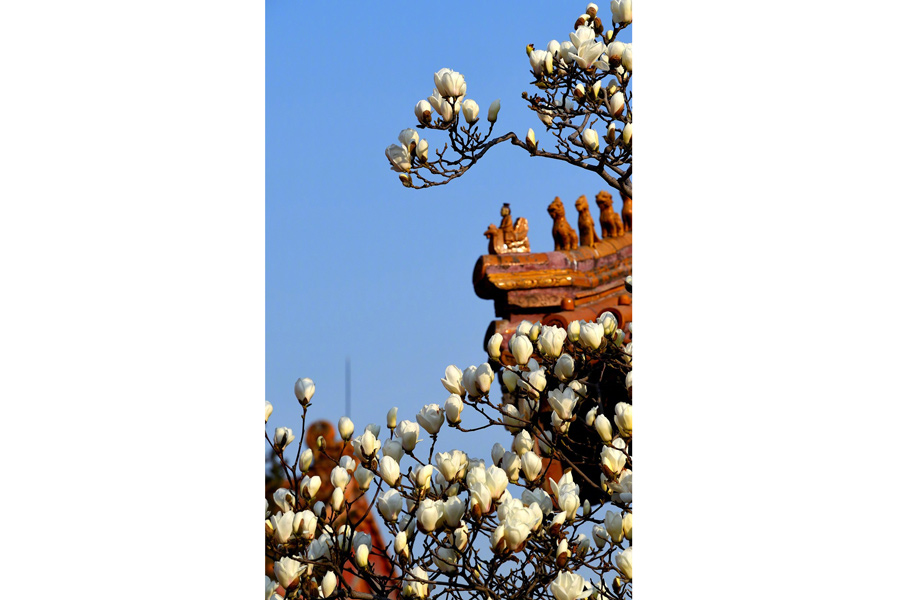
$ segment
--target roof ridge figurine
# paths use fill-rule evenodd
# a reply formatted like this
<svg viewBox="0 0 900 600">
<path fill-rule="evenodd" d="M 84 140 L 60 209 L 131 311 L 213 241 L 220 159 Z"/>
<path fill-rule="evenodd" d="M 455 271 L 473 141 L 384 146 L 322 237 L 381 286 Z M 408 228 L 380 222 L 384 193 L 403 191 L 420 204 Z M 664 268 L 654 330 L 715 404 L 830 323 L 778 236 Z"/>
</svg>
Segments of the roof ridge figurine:
<svg viewBox="0 0 900 600">
<path fill-rule="evenodd" d="M 488 253 L 494 255 L 512 253 L 530 253 L 530 243 L 528 237 L 528 222 L 526 218 L 518 217 L 513 225 L 509 203 L 505 203 L 501 209 L 501 224 L 498 229 L 492 222 L 484 233 L 488 241 Z"/>
</svg>

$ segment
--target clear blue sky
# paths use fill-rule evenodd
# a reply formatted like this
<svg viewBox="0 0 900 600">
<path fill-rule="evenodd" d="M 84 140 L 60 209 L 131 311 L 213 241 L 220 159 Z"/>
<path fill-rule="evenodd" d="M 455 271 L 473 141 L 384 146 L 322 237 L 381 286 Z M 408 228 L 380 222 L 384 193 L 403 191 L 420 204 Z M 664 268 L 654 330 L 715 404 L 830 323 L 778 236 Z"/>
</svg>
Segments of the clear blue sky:
<svg viewBox="0 0 900 600">
<path fill-rule="evenodd" d="M 462 368 L 485 361 L 482 343 L 486 328 L 494 316 L 492 303 L 475 297 L 471 281 L 474 263 L 488 249 L 483 233 L 489 222 L 499 224 L 501 204 L 510 201 L 514 217 L 528 217 L 533 251 L 552 250 L 551 221 L 545 209 L 557 194 L 564 200 L 571 223 L 576 197 L 607 189 L 598 176 L 555 161 L 535 158 L 508 144 L 496 148 L 464 176 L 438 189 L 406 190 L 389 167 L 383 151 L 404 128 L 415 126 L 414 104 L 432 93 L 434 72 L 445 66 L 465 74 L 468 95 L 486 109 L 498 97 L 503 104 L 495 132 L 524 134 L 533 126 L 539 139 L 550 138 L 520 95 L 534 90 L 525 45 L 545 48 L 550 39 L 565 40 L 587 3 L 460 2 L 444 12 L 417 2 L 388 2 L 353 14 L 352 5 L 280 1 L 266 4 L 266 397 L 276 408 L 268 427 L 298 424 L 293 384 L 298 377 L 311 377 L 317 384 L 312 417 L 336 420 L 343 414 L 345 357 L 352 360 L 352 416 L 359 429 L 369 422 L 383 423 L 387 409 L 397 404 L 402 418 L 411 418 L 424 403 L 442 403 L 448 397 L 439 380 L 450 362 Z M 446 141 L 442 132 L 419 132 L 434 148 Z M 608 4 L 599 3 L 605 27 L 611 23 Z M 482 452 L 486 454 L 493 440 L 487 438 Z"/>
</svg>

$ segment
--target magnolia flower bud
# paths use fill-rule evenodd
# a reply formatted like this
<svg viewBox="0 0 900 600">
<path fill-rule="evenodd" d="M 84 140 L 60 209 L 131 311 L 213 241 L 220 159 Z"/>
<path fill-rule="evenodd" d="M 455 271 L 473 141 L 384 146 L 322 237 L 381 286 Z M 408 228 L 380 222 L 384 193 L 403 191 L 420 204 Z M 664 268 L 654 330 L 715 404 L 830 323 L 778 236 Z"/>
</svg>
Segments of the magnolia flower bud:
<svg viewBox="0 0 900 600">
<path fill-rule="evenodd" d="M 295 438 L 295 437 L 290 428 L 285 427 L 281 427 L 275 429 L 274 444 L 277 449 L 282 450 L 288 446 Z"/>
<path fill-rule="evenodd" d="M 420 100 L 415 107 L 415 113 L 416 117 L 421 124 L 426 125 L 431 121 L 432 108 L 427 100 Z"/>
<path fill-rule="evenodd" d="M 425 499 L 420 504 L 416 512 L 416 519 L 419 529 L 425 532 L 430 532 L 435 530 L 441 517 L 441 509 L 432 499 Z"/>
<path fill-rule="evenodd" d="M 445 377 L 441 379 L 443 385 L 448 392 L 462 396 L 467 394 L 462 382 L 462 371 L 454 365 L 449 365 L 445 371 Z"/>
<path fill-rule="evenodd" d="M 400 473 L 399 464 L 390 456 L 384 456 L 381 460 L 379 466 L 381 475 L 384 480 L 389 486 L 393 487 L 399 478 Z"/>
<path fill-rule="evenodd" d="M 336 487 L 333 491 L 331 497 L 331 506 L 334 512 L 339 512 L 344 502 L 344 493 L 342 488 Z"/>
<path fill-rule="evenodd" d="M 336 488 L 344 489 L 351 479 L 347 469 L 337 466 L 332 469 L 330 477 L 332 485 Z"/>
<path fill-rule="evenodd" d="M 611 62 L 620 62 L 627 45 L 620 41 L 613 41 L 607 48 L 607 54 Z"/>
<path fill-rule="evenodd" d="M 592 18 L 596 17 L 598 9 L 597 5 L 593 3 L 589 3 L 585 11 L 588 15 Z"/>
<path fill-rule="evenodd" d="M 537 149 L 537 141 L 535 137 L 535 134 L 532 128 L 529 128 L 527 133 L 525 142 L 527 148 L 530 152 L 535 153 Z"/>
<path fill-rule="evenodd" d="M 452 425 L 459 424 L 461 420 L 461 413 L 464 407 L 463 403 L 459 395 L 453 394 L 445 401 L 444 410 L 448 423 Z"/>
<path fill-rule="evenodd" d="M 605 136 L 605 140 L 610 144 L 614 143 L 616 136 L 616 130 L 614 121 L 609 123 Z"/>
<path fill-rule="evenodd" d="M 420 426 L 426 430 L 430 435 L 436 435 L 439 431 L 444 421 L 443 409 L 436 404 L 428 404 L 423 407 L 415 417 Z"/>
<path fill-rule="evenodd" d="M 564 538 L 559 542 L 557 547 L 556 554 L 556 562 L 557 566 L 561 568 L 564 567 L 568 560 L 569 556 L 568 540 Z"/>
<path fill-rule="evenodd" d="M 386 420 L 387 422 L 387 427 L 392 431 L 397 425 L 397 417 L 398 407 L 393 407 L 388 411 Z"/>
<path fill-rule="evenodd" d="M 492 447 L 491 454 L 492 461 L 494 465 L 499 465 L 506 451 L 504 447 L 499 442 L 495 442 Z"/>
<path fill-rule="evenodd" d="M 301 378 L 296 381 L 295 386 L 295 395 L 302 406 L 308 406 L 315 392 L 315 385 L 311 378 Z"/>
<path fill-rule="evenodd" d="M 382 449 L 384 456 L 390 457 L 399 463 L 402 458 L 404 451 L 400 441 L 395 439 L 386 441 Z"/>
<path fill-rule="evenodd" d="M 349 441 L 352 436 L 354 429 L 354 424 L 348 417 L 344 416 L 339 419 L 338 428 L 339 433 L 341 437 L 344 441 Z"/>
<path fill-rule="evenodd" d="M 407 535 L 405 530 L 401 530 L 396 536 L 394 542 L 394 550 L 398 555 L 403 554 L 408 554 L 407 539 Z"/>
<path fill-rule="evenodd" d="M 623 113 L 625 106 L 625 100 L 623 92 L 617 92 L 612 95 L 609 101 L 611 116 L 619 116 Z"/>
<path fill-rule="evenodd" d="M 456 495 L 447 499 L 443 504 L 443 513 L 446 524 L 450 527 L 455 528 L 459 526 L 466 509 L 466 503 Z"/>
<path fill-rule="evenodd" d="M 540 475 L 543 469 L 543 465 L 541 459 L 534 452 L 528 451 L 523 453 L 521 458 L 522 466 L 522 470 L 527 481 L 532 482 L 536 480 Z"/>
<path fill-rule="evenodd" d="M 417 488 L 428 490 L 431 485 L 431 477 L 433 470 L 433 466 L 429 464 L 418 466 L 414 473 Z"/>
<path fill-rule="evenodd" d="M 395 522 L 401 512 L 403 500 L 402 496 L 396 489 L 390 489 L 378 497 L 376 504 L 379 511 L 387 522 Z"/>
<path fill-rule="evenodd" d="M 624 402 L 618 402 L 615 408 L 615 423 L 621 435 L 625 437 L 632 437 L 632 405 Z"/>
<path fill-rule="evenodd" d="M 415 151 L 416 155 L 420 162 L 426 163 L 428 159 L 428 144 L 427 140 L 423 139 L 416 145 Z"/>
<path fill-rule="evenodd" d="M 615 559 L 619 570 L 626 579 L 632 579 L 632 547 L 630 547 L 616 555 Z"/>
<path fill-rule="evenodd" d="M 321 592 L 323 598 L 327 598 L 331 596 L 336 586 L 337 582 L 336 576 L 333 571 L 329 570 L 323 578 L 321 585 Z"/>
<path fill-rule="evenodd" d="M 367 492 L 374 477 L 374 473 L 366 468 L 360 467 L 354 471 L 354 476 L 360 489 Z"/>
<path fill-rule="evenodd" d="M 605 466 L 613 473 L 620 473 L 625 467 L 627 458 L 624 452 L 617 448 L 609 446 L 605 446 L 601 451 L 601 465 Z M 621 439 L 616 439 L 615 442 L 621 442 Z"/>
<path fill-rule="evenodd" d="M 597 323 L 590 322 L 584 323 L 581 327 L 580 336 L 580 343 L 587 349 L 595 350 L 600 347 L 603 339 L 603 329 Z"/>
<path fill-rule="evenodd" d="M 368 547 L 364 545 L 357 546 L 355 557 L 357 566 L 363 569 L 367 569 L 368 561 L 369 551 Z"/>
<path fill-rule="evenodd" d="M 463 113 L 464 117 L 468 124 L 473 124 L 478 121 L 479 108 L 478 104 L 472 99 L 465 99 L 462 103 L 461 109 Z"/>
<path fill-rule="evenodd" d="M 411 453 L 414 449 L 419 440 L 419 425 L 408 420 L 404 420 L 399 425 L 397 429 L 397 433 L 400 439 L 401 445 L 406 452 Z"/>
<path fill-rule="evenodd" d="M 632 540 L 632 524 L 633 516 L 631 512 L 624 513 L 622 520 L 622 524 L 624 535 L 624 537 L 630 541 Z"/>
<path fill-rule="evenodd" d="M 270 402 L 266 401 L 265 420 L 266 424 L 268 420 L 273 411 L 273 406 Z"/>
<path fill-rule="evenodd" d="M 605 527 L 611 541 L 616 544 L 621 543 L 624 537 L 623 523 L 623 519 L 621 514 L 611 511 L 607 511 L 604 521 Z"/>
<path fill-rule="evenodd" d="M 632 125 L 633 124 L 629 123 L 624 126 L 621 136 L 622 143 L 626 145 L 631 144 L 632 132 Z"/>
<path fill-rule="evenodd" d="M 409 128 L 402 130 L 398 136 L 398 139 L 404 147 L 406 147 L 409 152 L 413 152 L 419 140 L 419 136 L 415 129 Z"/>
<path fill-rule="evenodd" d="M 523 430 L 514 437 L 513 446 L 513 451 L 517 453 L 520 456 L 527 452 L 532 450 L 534 446 L 534 441 L 531 435 L 528 431 Z"/>
<path fill-rule="evenodd" d="M 584 148 L 591 153 L 596 152 L 599 148 L 599 140 L 597 132 L 590 128 L 586 128 L 583 132 L 581 137 Z"/>
<path fill-rule="evenodd" d="M 404 187 L 412 187 L 412 180 L 410 176 L 406 174 L 401 174 L 400 173 L 399 178 Z"/>
<path fill-rule="evenodd" d="M 509 348 L 515 359 L 518 365 L 522 365 L 526 364 L 533 353 L 533 345 L 530 339 L 523 335 L 515 335 L 510 339 Z"/>
<path fill-rule="evenodd" d="M 554 374 L 560 381 L 567 381 L 574 375 L 575 365 L 574 359 L 569 354 L 565 353 L 561 354 L 554 367 Z"/>
<path fill-rule="evenodd" d="M 492 123 L 496 122 L 497 118 L 500 108 L 500 101 L 501 100 L 497 99 L 492 102 L 489 108 L 488 115 L 488 122 Z"/>
<path fill-rule="evenodd" d="M 580 337 L 581 323 L 580 321 L 572 321 L 568 324 L 567 331 L 567 336 L 569 340 L 574 343 L 579 341 Z"/>
<path fill-rule="evenodd" d="M 509 481 L 515 483 L 519 478 L 519 473 L 522 465 L 521 460 L 518 455 L 513 452 L 505 452 L 500 462 L 500 466 L 506 474 Z"/>
<path fill-rule="evenodd" d="M 501 345 L 504 337 L 499 333 L 494 333 L 488 341 L 487 350 L 490 358 L 497 360 L 501 357 Z M 272 411 L 267 409 L 269 413 Z"/>
<path fill-rule="evenodd" d="M 611 8 L 613 23 L 628 24 L 632 22 L 632 0 L 611 0 Z"/>
<path fill-rule="evenodd" d="M 502 378 L 503 384 L 507 391 L 510 393 L 514 392 L 518 385 L 519 377 L 518 373 L 508 368 L 505 368 L 502 374 Z"/>
<path fill-rule="evenodd" d="M 612 430 L 612 426 L 608 418 L 603 414 L 601 413 L 597 415 L 593 424 L 595 429 L 602 440 L 607 444 L 611 442 L 613 433 Z"/>
<path fill-rule="evenodd" d="M 621 61 L 622 65 L 628 72 L 632 72 L 633 61 L 633 52 L 632 48 L 629 43 L 626 47 L 622 54 Z"/>
</svg>

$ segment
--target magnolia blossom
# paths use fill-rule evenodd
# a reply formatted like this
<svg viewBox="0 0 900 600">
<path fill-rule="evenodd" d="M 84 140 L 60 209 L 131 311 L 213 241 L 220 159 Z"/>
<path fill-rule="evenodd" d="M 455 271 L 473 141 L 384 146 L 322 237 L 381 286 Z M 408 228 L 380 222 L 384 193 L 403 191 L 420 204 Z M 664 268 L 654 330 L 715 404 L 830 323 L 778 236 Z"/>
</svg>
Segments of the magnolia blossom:
<svg viewBox="0 0 900 600">
<path fill-rule="evenodd" d="M 627 457 L 623 451 L 615 446 L 620 446 L 624 449 L 624 442 L 619 438 L 613 441 L 613 446 L 605 446 L 601 451 L 601 464 L 607 467 L 612 473 L 620 473 L 625 466 Z"/>
<path fill-rule="evenodd" d="M 386 149 L 385 154 L 391 163 L 392 171 L 404 173 L 409 172 L 411 167 L 411 157 L 409 151 L 405 146 L 400 146 L 393 144 Z"/>
<path fill-rule="evenodd" d="M 417 566 L 409 571 L 410 577 L 403 582 L 402 595 L 414 598 L 424 599 L 429 594 L 428 573 L 422 568 Z"/>
<path fill-rule="evenodd" d="M 577 52 L 573 57 L 576 64 L 583 69 L 587 70 L 592 68 L 596 62 L 600 59 L 606 49 L 603 43 L 591 40 L 581 44 L 578 48 Z M 607 70 L 608 66 L 601 61 L 601 71 Z"/>
<path fill-rule="evenodd" d="M 495 360 L 499 359 L 501 355 L 501 346 L 503 339 L 503 335 L 499 333 L 494 333 L 488 341 L 487 346 L 487 350 L 490 357 Z M 267 407 L 267 412 L 271 412 Z"/>
<path fill-rule="evenodd" d="M 539 80 L 545 72 L 548 74 L 552 72 L 552 61 L 553 55 L 549 52 L 542 50 L 532 50 L 529 55 L 530 64 L 535 75 Z"/>
<path fill-rule="evenodd" d="M 559 357 L 567 336 L 565 330 L 559 327 L 553 326 L 544 326 L 541 331 L 537 343 L 538 350 L 541 354 L 550 358 L 554 358 Z"/>
<path fill-rule="evenodd" d="M 537 488 L 534 490 L 524 490 L 522 493 L 522 503 L 529 506 L 533 504 L 537 506 L 541 510 L 544 515 L 548 515 L 553 509 L 553 505 L 551 497 L 543 489 Z"/>
<path fill-rule="evenodd" d="M 313 453 L 311 449 L 307 447 L 301 454 L 299 458 L 299 464 L 301 471 L 305 473 L 305 472 L 309 471 L 313 461 Z"/>
<path fill-rule="evenodd" d="M 479 482 L 469 486 L 471 508 L 473 515 L 477 518 L 490 512 L 492 499 L 492 493 L 490 488 L 483 482 Z"/>
<path fill-rule="evenodd" d="M 301 482 L 300 488 L 302 493 L 310 499 L 315 498 L 321 484 L 321 478 L 317 476 L 310 477 L 306 476 Z"/>
<path fill-rule="evenodd" d="M 443 502 L 443 515 L 446 525 L 455 528 L 459 526 L 466 510 L 466 505 L 464 501 L 457 496 L 452 496 Z"/>
<path fill-rule="evenodd" d="M 366 468 L 360 467 L 354 471 L 353 475 L 362 491 L 368 490 L 374 478 L 374 473 Z"/>
<path fill-rule="evenodd" d="M 529 151 L 534 152 L 537 150 L 537 141 L 535 137 L 535 134 L 532 128 L 529 128 L 527 133 L 525 143 L 526 141 L 526 146 Z"/>
<path fill-rule="evenodd" d="M 322 597 L 326 598 L 330 597 L 334 591 L 337 583 L 337 579 L 335 574 L 333 571 L 329 570 L 322 579 L 321 588 Z"/>
<path fill-rule="evenodd" d="M 622 521 L 624 537 L 630 541 L 632 540 L 632 528 L 633 516 L 631 512 L 628 512 L 624 514 Z"/>
<path fill-rule="evenodd" d="M 392 457 L 398 464 L 404 455 L 404 450 L 399 440 L 394 439 L 386 441 L 383 446 L 383 452 L 385 457 Z"/>
<path fill-rule="evenodd" d="M 610 111 L 612 116 L 618 116 L 622 115 L 625 107 L 625 98 L 623 92 L 617 92 L 613 94 L 609 101 Z"/>
<path fill-rule="evenodd" d="M 593 425 L 598 434 L 604 443 L 610 443 L 613 435 L 612 424 L 606 416 L 601 413 L 595 417 Z"/>
<path fill-rule="evenodd" d="M 436 435 L 439 431 L 444 421 L 443 409 L 438 404 L 428 404 L 423 407 L 416 416 L 417 421 L 430 435 Z"/>
<path fill-rule="evenodd" d="M 615 61 L 621 61 L 623 54 L 626 49 L 626 44 L 620 41 L 614 41 L 608 46 L 607 51 L 608 56 L 610 60 Z"/>
<path fill-rule="evenodd" d="M 518 365 L 522 365 L 526 364 L 533 354 L 533 345 L 530 339 L 523 335 L 514 335 L 509 342 L 509 348 Z"/>
<path fill-rule="evenodd" d="M 292 491 L 286 488 L 280 488 L 273 493 L 273 499 L 276 505 L 284 512 L 292 511 L 296 504 L 296 500 Z"/>
<path fill-rule="evenodd" d="M 446 481 L 451 483 L 464 476 L 465 470 L 465 466 L 462 462 L 463 457 L 465 457 L 464 453 L 457 451 L 445 452 L 438 453 L 435 457 L 435 463 L 440 474 L 444 477 Z"/>
<path fill-rule="evenodd" d="M 609 144 L 614 143 L 616 135 L 616 128 L 614 122 L 610 122 L 607 128 L 607 131 L 604 138 Z"/>
<path fill-rule="evenodd" d="M 629 547 L 622 552 L 617 554 L 615 557 L 616 563 L 620 571 L 625 579 L 632 579 L 632 547 Z"/>
<path fill-rule="evenodd" d="M 464 407 L 461 397 L 453 393 L 445 402 L 444 409 L 448 423 L 452 425 L 459 424 L 461 421 L 461 413 Z"/>
<path fill-rule="evenodd" d="M 503 384 L 507 391 L 511 393 L 518 387 L 519 376 L 517 367 L 509 367 L 504 369 L 501 376 Z"/>
<path fill-rule="evenodd" d="M 624 402 L 619 402 L 615 408 L 615 423 L 621 434 L 626 437 L 631 437 L 632 433 L 632 405 Z"/>
<path fill-rule="evenodd" d="M 374 456 L 381 447 L 381 443 L 377 438 L 377 434 L 374 434 L 372 430 L 367 429 L 359 439 L 358 443 L 358 447 L 361 452 L 363 458 L 370 458 Z"/>
<path fill-rule="evenodd" d="M 425 163 L 428 161 L 428 143 L 426 139 L 420 140 L 415 149 L 416 155 L 420 162 Z"/>
<path fill-rule="evenodd" d="M 271 403 L 267 401 L 266 400 L 265 418 L 265 422 L 267 423 L 269 418 L 273 411 L 273 407 Z"/>
<path fill-rule="evenodd" d="M 489 391 L 494 379 L 494 373 L 488 363 L 484 363 L 478 367 L 471 366 L 466 369 L 463 374 L 463 385 L 470 396 L 475 397 L 480 397 Z"/>
<path fill-rule="evenodd" d="M 341 510 L 345 498 L 343 489 L 337 486 L 333 491 L 331 497 L 331 501 L 330 501 L 332 509 L 336 512 Z"/>
<path fill-rule="evenodd" d="M 466 83 L 462 74 L 447 68 L 443 68 L 434 74 L 434 82 L 437 89 L 443 98 L 454 98 L 466 95 Z"/>
<path fill-rule="evenodd" d="M 531 482 L 536 480 L 540 475 L 543 469 L 543 465 L 541 459 L 534 452 L 528 451 L 521 456 L 522 470 L 527 481 Z"/>
<path fill-rule="evenodd" d="M 433 471 L 433 466 L 429 464 L 418 466 L 414 471 L 414 477 L 417 487 L 421 489 L 426 489 L 430 488 L 431 482 L 431 478 Z"/>
<path fill-rule="evenodd" d="M 456 565 L 458 558 L 457 552 L 452 548 L 440 547 L 434 551 L 434 563 L 442 573 L 449 574 L 454 573 L 457 569 Z"/>
<path fill-rule="evenodd" d="M 488 115 L 488 122 L 492 123 L 496 122 L 497 118 L 500 108 L 500 101 L 501 100 L 497 99 L 492 102 L 489 108 Z"/>
<path fill-rule="evenodd" d="M 584 148 L 590 153 L 596 152 L 599 148 L 599 140 L 598 133 L 594 129 L 586 128 L 583 132 L 581 137 Z"/>
<path fill-rule="evenodd" d="M 362 545 L 362 546 L 357 547 L 355 555 L 356 562 L 359 567 L 364 569 L 367 567 L 368 563 L 369 550 L 367 546 Z"/>
<path fill-rule="evenodd" d="M 615 332 L 618 326 L 617 320 L 614 314 L 609 311 L 605 311 L 597 318 L 597 323 L 601 325 L 605 336 L 612 336 Z"/>
<path fill-rule="evenodd" d="M 384 456 L 380 462 L 380 473 L 383 479 L 388 485 L 393 487 L 399 479 L 400 472 L 398 463 L 390 456 Z"/>
<path fill-rule="evenodd" d="M 296 381 L 294 391 L 295 391 L 295 395 L 302 406 L 308 406 L 315 392 L 315 385 L 312 379 L 308 378 L 301 378 Z"/>
<path fill-rule="evenodd" d="M 408 128 L 403 130 L 402 130 L 398 136 L 398 140 L 400 141 L 402 146 L 406 147 L 412 153 L 419 141 L 419 137 L 418 132 L 414 129 Z"/>
<path fill-rule="evenodd" d="M 279 583 L 286 589 L 292 586 L 298 580 L 302 566 L 300 562 L 288 557 L 284 557 L 274 563 L 274 574 Z"/>
<path fill-rule="evenodd" d="M 570 322 L 567 327 L 567 336 L 570 341 L 574 343 L 578 342 L 580 338 L 581 321 L 574 320 Z"/>
<path fill-rule="evenodd" d="M 611 511 L 607 511 L 604 521 L 606 531 L 610 541 L 617 544 L 621 542 L 624 538 L 623 519 L 622 514 Z"/>
<path fill-rule="evenodd" d="M 622 54 L 621 63 L 626 70 L 630 72 L 632 71 L 633 63 L 633 52 L 631 44 L 627 44 L 625 49 Z"/>
<path fill-rule="evenodd" d="M 569 34 L 569 37 L 573 46 L 577 50 L 583 45 L 589 44 L 594 42 L 596 37 L 595 33 L 592 27 L 584 25 L 577 28 L 575 32 Z"/>
<path fill-rule="evenodd" d="M 445 371 L 445 377 L 440 380 L 449 393 L 465 396 L 466 392 L 462 382 L 462 371 L 454 365 L 449 365 Z"/>
<path fill-rule="evenodd" d="M 343 490 L 350 481 L 350 476 L 347 470 L 343 467 L 337 466 L 332 469 L 330 476 L 331 483 L 336 488 Z"/>
<path fill-rule="evenodd" d="M 603 329 L 596 323 L 588 322 L 582 324 L 580 328 L 580 336 L 579 340 L 583 347 L 593 350 L 599 348 L 602 342 L 603 336 Z"/>
<path fill-rule="evenodd" d="M 349 441 L 352 436 L 354 429 L 354 424 L 348 417 L 344 416 L 339 419 L 338 426 L 338 431 L 341 437 L 345 441 Z"/>
<path fill-rule="evenodd" d="M 395 489 L 389 489 L 377 498 L 376 505 L 381 514 L 387 522 L 395 522 L 397 519 L 402 509 L 403 499 L 402 495 Z"/>
<path fill-rule="evenodd" d="M 399 425 L 397 429 L 397 433 L 400 439 L 403 449 L 409 453 L 413 451 L 419 440 L 419 425 L 408 420 L 404 420 Z"/>
<path fill-rule="evenodd" d="M 275 429 L 274 446 L 279 449 L 282 450 L 288 446 L 295 438 L 295 437 L 291 429 L 286 427 L 281 427 Z"/>
<path fill-rule="evenodd" d="M 555 413 L 562 421 L 570 421 L 573 417 L 573 412 L 578 400 L 571 388 L 567 387 L 563 390 L 551 390 L 548 395 L 548 401 Z"/>
<path fill-rule="evenodd" d="M 512 449 L 520 456 L 534 448 L 534 440 L 530 433 L 526 430 L 523 430 L 514 437 Z"/>
<path fill-rule="evenodd" d="M 506 452 L 503 456 L 500 462 L 500 467 L 507 475 L 507 477 L 510 482 L 516 482 L 519 477 L 519 472 L 522 465 L 521 460 L 518 455 L 513 452 Z"/>
<path fill-rule="evenodd" d="M 415 107 L 415 113 L 416 117 L 421 124 L 426 125 L 431 121 L 432 106 L 430 104 L 427 100 L 420 100 Z"/>
<path fill-rule="evenodd" d="M 392 430 L 396 427 L 397 423 L 397 417 L 398 407 L 393 407 L 387 412 L 386 423 L 388 428 Z"/>
<path fill-rule="evenodd" d="M 550 584 L 550 590 L 556 600 L 577 600 L 588 597 L 592 591 L 586 588 L 584 579 L 579 575 L 566 571 L 560 571 L 557 576 Z"/>
<path fill-rule="evenodd" d="M 474 124 L 478 120 L 479 108 L 478 104 L 473 99 L 467 99 L 462 102 L 461 108 L 465 119 L 468 124 Z"/>
<path fill-rule="evenodd" d="M 613 23 L 628 24 L 632 22 L 632 0 L 611 0 L 611 8 Z"/>
</svg>

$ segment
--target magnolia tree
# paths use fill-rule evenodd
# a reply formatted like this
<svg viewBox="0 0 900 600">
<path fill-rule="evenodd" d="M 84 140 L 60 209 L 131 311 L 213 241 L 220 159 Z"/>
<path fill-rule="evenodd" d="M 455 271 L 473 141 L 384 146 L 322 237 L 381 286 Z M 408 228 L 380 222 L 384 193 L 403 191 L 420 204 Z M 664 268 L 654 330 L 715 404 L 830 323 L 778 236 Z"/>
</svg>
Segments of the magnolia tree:
<svg viewBox="0 0 900 600">
<path fill-rule="evenodd" d="M 467 598 L 576 600 L 631 597 L 632 561 L 632 463 L 631 344 L 612 313 L 604 312 L 595 322 L 573 321 L 567 329 L 523 321 L 507 344 L 515 365 L 500 364 L 502 336 L 496 333 L 488 342 L 489 362 L 461 370 L 451 364 L 441 381 L 450 394 L 443 404 L 427 404 L 411 419 L 399 420 L 397 407 L 388 412 L 385 425 L 368 424 L 361 433 L 346 416 L 337 425 L 343 444 L 340 453 L 318 455 L 328 463 L 333 493 L 320 498 L 321 477 L 307 475 L 314 462 L 310 448 L 289 453 L 296 434 L 284 425 L 266 438 L 285 473 L 289 485 L 273 494 L 274 507 L 266 502 L 266 553 L 274 562 L 275 580 L 266 579 L 266 598 L 354 598 L 369 600 L 403 597 L 413 599 Z M 487 427 L 507 429 L 510 449 L 496 442 L 488 457 L 479 458 L 457 448 L 439 452 L 439 435 L 445 426 L 468 432 Z M 316 387 L 310 379 L 299 379 L 294 389 L 301 408 L 301 440 L 305 436 L 307 412 Z M 378 548 L 360 526 L 369 513 L 379 516 L 381 530 L 392 537 L 386 548 Z M 364 581 L 372 593 L 355 592 L 347 582 L 355 578 Z M 358 501 L 367 506 L 362 518 L 348 519 Z M 376 573 L 371 564 L 376 557 L 393 572 Z M 352 476 L 357 492 L 345 494 Z M 364 500 L 366 490 L 373 492 L 373 505 Z M 266 402 L 267 423 L 273 407 Z"/>
<path fill-rule="evenodd" d="M 404 129 L 399 136 L 399 144 L 390 145 L 385 152 L 393 170 L 400 173 L 400 180 L 406 187 L 423 188 L 445 184 L 463 174 L 497 144 L 508 141 L 533 155 L 562 161 L 599 174 L 605 182 L 625 196 L 632 197 L 632 94 L 629 88 L 632 69 L 632 45 L 616 39 L 632 22 L 632 0 L 612 0 L 612 27 L 605 30 L 595 4 L 589 4 L 585 13 L 578 17 L 567 41 L 549 41 L 546 51 L 528 45 L 527 51 L 537 90 L 533 95 L 523 91 L 522 96 L 553 138 L 549 145 L 540 143 L 531 127 L 523 140 L 512 131 L 492 138 L 500 107 L 499 98 L 488 107 L 486 132 L 480 120 L 480 107 L 476 101 L 466 97 L 467 86 L 462 73 L 444 68 L 434 74 L 434 89 L 431 96 L 418 102 L 414 109 L 419 129 L 447 131 L 448 141 L 439 149 L 432 149 L 415 129 Z"/>
</svg>

